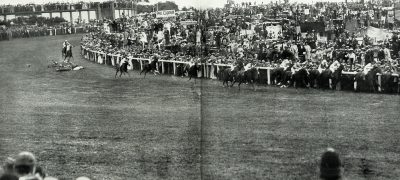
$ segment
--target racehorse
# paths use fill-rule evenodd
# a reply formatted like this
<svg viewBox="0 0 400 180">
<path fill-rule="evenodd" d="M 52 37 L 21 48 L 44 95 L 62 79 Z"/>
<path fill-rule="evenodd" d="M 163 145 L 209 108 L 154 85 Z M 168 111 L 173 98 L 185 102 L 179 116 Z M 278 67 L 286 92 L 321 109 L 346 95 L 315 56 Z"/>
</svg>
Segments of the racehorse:
<svg viewBox="0 0 400 180">
<path fill-rule="evenodd" d="M 389 93 L 397 93 L 399 89 L 399 83 L 398 85 L 399 79 L 399 77 L 392 76 L 392 73 L 383 73 L 381 76 L 381 82 L 382 92 Z"/>
<path fill-rule="evenodd" d="M 157 64 L 158 60 L 156 57 L 151 63 L 146 63 L 143 68 L 144 69 L 140 72 L 140 76 L 144 71 L 144 78 L 145 78 L 147 73 L 152 72 L 154 73 L 154 75 L 160 74 L 159 73 L 156 69 Z"/>
<path fill-rule="evenodd" d="M 285 71 L 285 69 L 281 67 L 277 67 L 279 68 L 275 68 L 271 70 L 271 84 L 281 84 L 283 80 L 283 75 Z"/>
<path fill-rule="evenodd" d="M 234 79 L 237 74 L 243 66 L 236 66 L 234 67 L 230 67 L 223 69 L 221 69 L 218 73 L 219 75 L 219 79 L 222 80 L 224 88 L 226 83 L 227 87 L 231 87 L 233 86 Z M 232 84 L 229 86 L 229 80 Z"/>
<path fill-rule="evenodd" d="M 312 69 L 310 70 L 309 71 L 309 83 L 311 88 L 315 88 L 317 86 L 318 82 L 318 77 L 320 76 L 320 72 L 316 69 Z"/>
<path fill-rule="evenodd" d="M 226 83 L 227 87 L 229 87 L 228 81 L 233 82 L 233 78 L 232 73 L 233 69 L 229 67 L 228 68 L 220 69 L 218 73 L 219 75 L 219 79 L 222 80 L 223 84 L 224 88 Z"/>
<path fill-rule="evenodd" d="M 197 62 L 196 63 L 192 65 L 188 64 L 184 65 L 184 69 L 183 72 L 188 74 L 189 78 L 188 81 L 189 81 L 193 78 L 195 79 L 195 83 L 198 76 L 198 72 L 200 69 L 200 68 Z"/>
<path fill-rule="evenodd" d="M 63 47 L 62 50 L 62 58 L 65 58 L 66 54 L 66 51 L 67 47 Z"/>
<path fill-rule="evenodd" d="M 236 73 L 234 74 L 233 81 L 231 86 L 232 86 L 236 83 L 234 82 L 238 82 L 238 87 L 240 91 L 240 85 L 243 83 L 249 83 L 252 85 L 254 92 L 256 89 L 255 84 L 254 84 L 258 78 L 258 72 L 257 68 L 254 67 L 247 70 L 242 69 Z"/>
<path fill-rule="evenodd" d="M 121 65 L 117 65 L 116 70 L 115 79 L 119 71 L 120 73 L 119 77 L 121 77 L 122 74 L 125 73 L 123 74 L 127 73 L 129 77 L 130 75 L 128 72 L 128 68 L 126 67 L 130 66 L 128 62 L 126 61 L 124 61 Z"/>
<path fill-rule="evenodd" d="M 360 72 L 355 75 L 354 80 L 355 84 L 354 85 L 354 90 L 358 92 L 359 91 L 363 90 L 376 93 L 375 92 L 380 89 L 380 84 L 378 83 L 378 79 L 377 75 L 378 73 L 382 74 L 382 69 L 376 66 L 374 66 L 366 75 L 364 72 Z"/>
<path fill-rule="evenodd" d="M 70 58 L 74 58 L 72 54 L 72 45 L 68 51 L 66 47 L 64 48 L 63 47 L 63 52 L 64 50 L 65 49 L 65 53 L 64 60 L 68 58 L 69 61 Z"/>
<path fill-rule="evenodd" d="M 292 78 L 293 84 L 293 85 L 295 88 L 300 87 L 308 87 L 310 81 L 309 76 L 309 72 L 304 68 L 299 69 L 297 72 L 296 71 L 293 75 L 293 80 Z"/>
<path fill-rule="evenodd" d="M 319 77 L 318 80 L 318 84 L 319 88 L 326 89 L 336 89 L 336 85 L 340 82 L 341 74 L 342 76 L 342 71 L 344 68 L 344 67 L 341 63 L 340 66 L 333 72 L 329 69 L 327 69 L 321 72 Z"/>
</svg>

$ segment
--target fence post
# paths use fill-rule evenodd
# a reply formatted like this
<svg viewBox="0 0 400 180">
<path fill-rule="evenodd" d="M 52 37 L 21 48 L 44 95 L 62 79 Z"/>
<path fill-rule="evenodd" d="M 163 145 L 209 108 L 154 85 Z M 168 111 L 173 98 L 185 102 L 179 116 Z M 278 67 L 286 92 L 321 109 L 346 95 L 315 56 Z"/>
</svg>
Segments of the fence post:
<svg viewBox="0 0 400 180">
<path fill-rule="evenodd" d="M 142 60 L 140 59 L 137 60 L 140 62 L 140 69 L 142 72 L 143 69 Z"/>
<path fill-rule="evenodd" d="M 378 73 L 377 75 L 378 77 L 378 92 L 381 92 L 381 74 Z"/>
<path fill-rule="evenodd" d="M 176 75 L 176 64 L 177 63 L 173 62 L 173 74 Z"/>
<path fill-rule="evenodd" d="M 267 84 L 270 85 L 271 83 L 271 72 L 270 74 L 271 69 L 269 68 L 267 68 Z"/>
<path fill-rule="evenodd" d="M 162 74 L 165 74 L 165 68 L 163 60 L 161 63 L 162 63 Z"/>
<path fill-rule="evenodd" d="M 132 57 L 129 57 L 128 60 L 129 65 L 128 70 L 133 70 L 133 62 L 131 61 L 133 61 Z"/>
</svg>

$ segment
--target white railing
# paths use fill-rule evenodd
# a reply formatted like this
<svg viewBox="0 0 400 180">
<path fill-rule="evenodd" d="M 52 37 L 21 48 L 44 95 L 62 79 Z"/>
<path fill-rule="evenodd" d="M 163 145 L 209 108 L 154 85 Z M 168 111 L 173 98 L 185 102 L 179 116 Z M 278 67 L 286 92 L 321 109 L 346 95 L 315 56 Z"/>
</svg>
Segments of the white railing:
<svg viewBox="0 0 400 180">
<path fill-rule="evenodd" d="M 110 57 L 111 61 L 109 65 L 115 66 L 120 63 L 121 56 L 113 54 L 107 54 L 103 52 L 95 51 L 89 49 L 81 45 L 81 54 L 86 58 L 92 61 L 102 64 L 106 64 L 106 56 Z M 220 67 L 228 67 L 231 65 L 225 64 L 217 64 L 201 63 L 202 68 L 201 69 L 203 76 L 207 78 L 216 79 L 215 75 L 210 73 L 211 69 L 211 66 L 214 66 L 215 68 L 214 72 L 219 72 Z M 162 70 L 161 74 L 165 74 L 165 63 L 172 63 L 173 69 L 173 74 L 177 76 L 177 65 L 182 64 L 189 64 L 189 62 L 178 61 L 170 60 L 161 60 L 157 63 L 162 63 L 161 64 Z M 150 59 L 146 58 L 138 58 L 128 57 L 128 61 L 130 65 L 128 69 L 131 70 L 133 69 L 133 65 L 132 60 L 137 60 L 140 64 L 140 70 L 143 70 L 143 61 L 147 61 L 150 62 Z M 271 83 L 271 73 L 272 67 L 257 67 L 257 69 L 267 70 L 267 84 L 270 85 Z M 358 72 L 349 72 L 343 71 L 342 74 L 347 75 L 354 75 Z M 381 85 L 381 74 L 377 74 L 378 80 L 379 85 Z M 399 77 L 399 74 L 393 73 L 392 76 Z M 104 59 L 99 59 L 102 54 Z M 158 64 L 157 69 L 159 68 L 159 64 Z"/>
</svg>

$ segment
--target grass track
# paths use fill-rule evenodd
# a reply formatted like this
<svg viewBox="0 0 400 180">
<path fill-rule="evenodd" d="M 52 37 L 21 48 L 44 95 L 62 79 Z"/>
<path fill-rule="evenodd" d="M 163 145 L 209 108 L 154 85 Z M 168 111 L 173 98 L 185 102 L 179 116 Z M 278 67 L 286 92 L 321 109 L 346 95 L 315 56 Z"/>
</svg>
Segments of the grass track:
<svg viewBox="0 0 400 180">
<path fill-rule="evenodd" d="M 79 45 L 79 35 L 21 39 L 0 43 L 0 130 L 0 161 L 24 149 L 34 152 L 49 174 L 64 179 L 85 175 L 98 179 L 278 179 L 317 179 L 317 169 L 319 156 L 326 147 L 335 147 L 343 157 L 345 174 L 348 179 L 395 179 L 400 176 L 400 144 L 398 139 L 400 126 L 400 96 L 390 95 L 299 89 L 283 89 L 261 86 L 256 93 L 246 86 L 240 91 L 235 88 L 222 88 L 220 82 L 207 80 L 197 81 L 196 85 L 184 78 L 165 75 L 155 77 L 150 75 L 143 80 L 135 70 L 130 77 L 114 79 L 114 69 L 86 61 L 79 56 L 79 48 L 74 48 L 75 62 L 87 68 L 83 70 L 59 73 L 47 68 L 50 59 L 60 56 L 60 46 L 64 39 L 69 39 L 74 45 Z M 373 170 L 373 174 L 364 177 L 362 170 L 366 167 Z M 30 69 L 25 64 L 31 64 Z"/>
</svg>

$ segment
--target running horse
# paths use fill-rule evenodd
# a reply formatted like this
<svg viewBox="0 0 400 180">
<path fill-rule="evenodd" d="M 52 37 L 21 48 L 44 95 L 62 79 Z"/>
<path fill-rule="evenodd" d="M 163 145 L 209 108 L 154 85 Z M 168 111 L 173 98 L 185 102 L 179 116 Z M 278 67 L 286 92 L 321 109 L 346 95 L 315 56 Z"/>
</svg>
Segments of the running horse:
<svg viewBox="0 0 400 180">
<path fill-rule="evenodd" d="M 340 82 L 342 74 L 342 71 L 344 68 L 343 64 L 340 64 L 338 68 L 333 72 L 329 68 L 322 71 L 317 79 L 318 87 L 324 89 L 336 89 L 336 85 Z"/>
<path fill-rule="evenodd" d="M 239 70 L 238 72 L 233 74 L 233 81 L 231 86 L 233 86 L 237 81 L 238 83 L 238 87 L 240 91 L 240 85 L 243 83 L 250 83 L 252 86 L 254 91 L 256 91 L 256 89 L 255 84 L 258 78 L 258 72 L 257 68 L 253 67 L 250 67 L 252 68 L 245 70 L 242 65 L 242 67 L 241 69 L 239 65 Z"/>
<path fill-rule="evenodd" d="M 140 72 L 140 76 L 143 72 L 144 74 L 144 78 L 145 78 L 147 73 L 152 72 L 156 75 L 160 73 L 158 72 L 156 67 L 157 67 L 158 58 L 156 57 L 154 57 L 154 60 L 149 63 L 146 63 L 143 68 L 144 69 Z"/>
<path fill-rule="evenodd" d="M 364 72 L 360 72 L 355 75 L 354 80 L 354 89 L 356 92 L 361 91 L 373 92 L 380 91 L 381 86 L 380 85 L 378 81 L 378 74 L 383 74 L 381 68 L 377 66 L 373 66 L 372 69 L 365 74 Z"/>
<path fill-rule="evenodd" d="M 193 77 L 195 80 L 195 84 L 196 82 L 197 77 L 198 79 L 198 73 L 200 70 L 200 68 L 197 62 L 193 63 L 195 64 L 188 64 L 184 65 L 184 69 L 183 72 L 188 74 L 189 78 L 188 81 L 190 81 Z"/>
<path fill-rule="evenodd" d="M 128 68 L 126 67 L 130 66 L 128 62 L 129 61 L 124 61 L 121 65 L 117 65 L 116 70 L 115 77 L 115 79 L 119 71 L 120 73 L 119 77 L 123 76 L 121 75 L 127 73 L 129 77 L 130 75 L 128 72 Z"/>
</svg>

